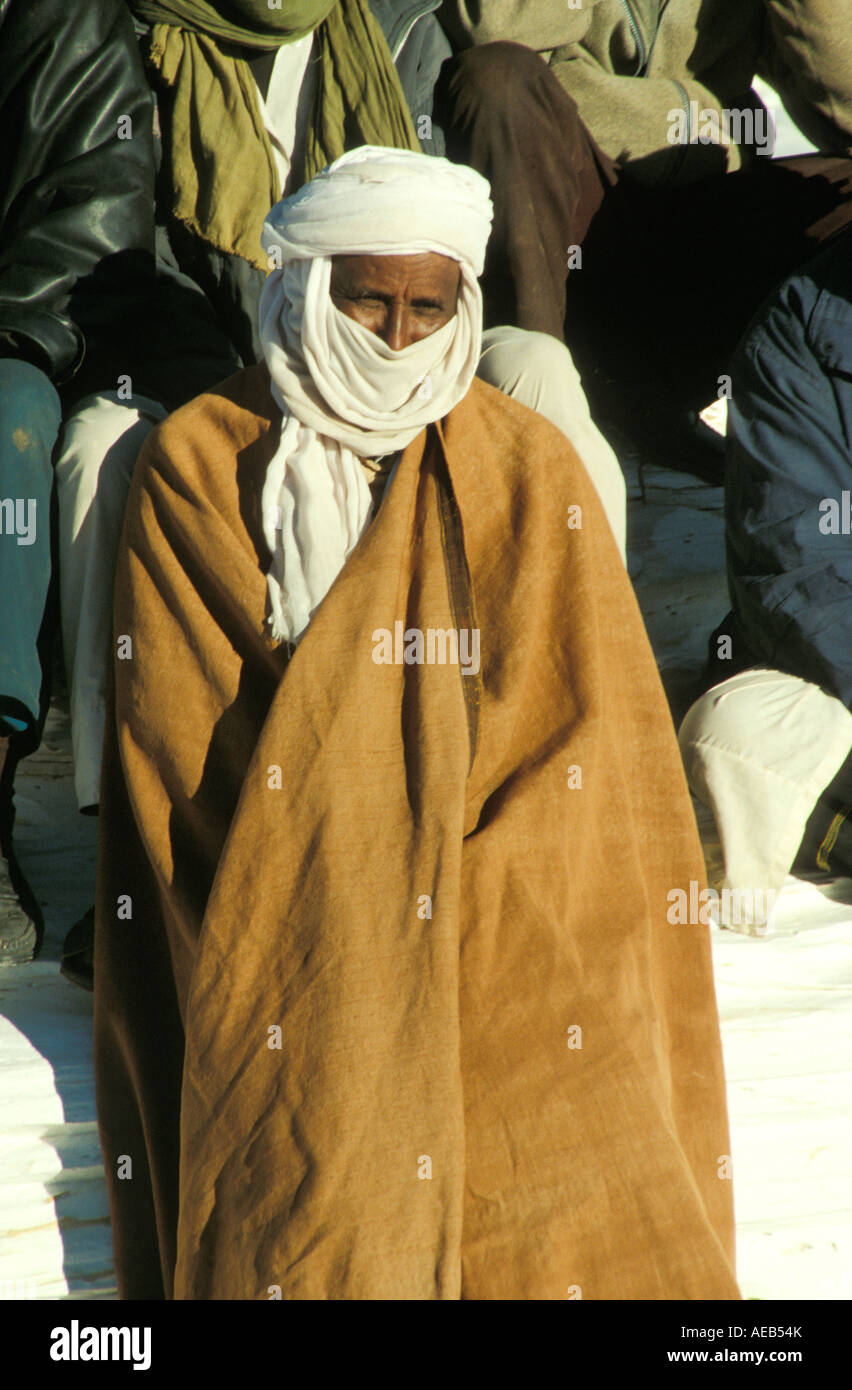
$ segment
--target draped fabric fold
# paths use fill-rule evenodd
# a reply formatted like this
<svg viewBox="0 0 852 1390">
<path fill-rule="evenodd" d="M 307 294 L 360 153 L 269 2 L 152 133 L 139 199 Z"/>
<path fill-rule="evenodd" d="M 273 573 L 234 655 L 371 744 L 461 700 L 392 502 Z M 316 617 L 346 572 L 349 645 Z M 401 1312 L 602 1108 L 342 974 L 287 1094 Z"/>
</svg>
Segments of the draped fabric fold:
<svg viewBox="0 0 852 1390">
<path fill-rule="evenodd" d="M 262 51 L 276 48 L 284 43 L 297 41 L 316 28 L 335 6 L 336 0 L 283 0 L 270 4 L 268 0 L 129 0 L 131 8 L 139 18 L 153 24 L 159 23 L 176 27 L 193 34 L 203 33 L 218 41 Z"/>
<path fill-rule="evenodd" d="M 133 661 L 116 661 L 115 726 L 106 746 L 97 914 L 95 1040 L 99 1112 L 122 1296 L 192 1299 L 733 1299 L 731 1184 L 719 1175 L 729 1144 L 707 928 L 668 924 L 668 891 L 703 882 L 702 858 L 667 707 L 634 598 L 597 499 L 570 444 L 544 420 L 478 381 L 450 414 L 407 446 L 376 518 L 356 545 L 291 659 L 265 639 L 267 551 L 259 502 L 279 423 L 264 369 L 252 369 L 176 413 L 148 439 L 134 477 L 116 589 L 116 631 L 133 634 Z M 416 635 L 453 629 L 437 480 L 444 468 L 452 486 L 480 644 L 478 735 L 473 763 L 461 664 L 416 659 Z M 133 893 L 133 923 L 116 918 L 117 895 Z M 120 1154 L 133 1156 L 133 1182 L 116 1179 Z M 410 657 L 385 658 L 403 633 Z"/>
<path fill-rule="evenodd" d="M 445 416 L 467 393 L 480 360 L 483 304 L 477 278 L 482 269 L 492 212 L 488 182 L 471 169 L 409 151 L 367 146 L 348 152 L 296 194 L 273 207 L 264 225 L 263 246 L 279 263 L 265 283 L 260 306 L 260 337 L 275 401 L 283 413 L 280 445 L 270 463 L 263 495 L 264 531 L 272 556 L 269 576 L 271 634 L 277 640 L 297 641 L 368 523 L 371 500 L 359 459 L 400 451 L 427 425 Z M 440 329 L 398 351 L 335 306 L 330 293 L 333 255 L 338 247 L 351 254 L 435 252 L 458 262 L 460 281 L 455 313 Z"/>
<path fill-rule="evenodd" d="M 271 147 L 263 122 L 254 79 L 245 57 L 234 55 L 234 48 L 271 51 L 315 31 L 316 88 L 302 174 L 306 180 L 353 146 L 368 143 L 420 150 L 413 124 L 385 39 L 365 0 L 323 0 L 271 9 L 264 0 L 241 0 L 228 6 L 195 0 L 129 0 L 134 14 L 152 25 L 148 54 L 164 87 L 164 163 L 173 201 L 171 215 L 221 252 L 238 255 L 263 271 L 270 268 L 259 244 L 263 218 L 282 194 Z"/>
</svg>

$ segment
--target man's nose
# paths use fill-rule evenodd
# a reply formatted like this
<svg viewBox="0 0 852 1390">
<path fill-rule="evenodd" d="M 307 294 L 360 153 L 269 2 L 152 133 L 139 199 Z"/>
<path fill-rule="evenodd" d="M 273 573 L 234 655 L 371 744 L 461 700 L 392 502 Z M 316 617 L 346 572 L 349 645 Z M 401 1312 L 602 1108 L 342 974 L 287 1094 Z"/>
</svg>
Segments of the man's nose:
<svg viewBox="0 0 852 1390">
<path fill-rule="evenodd" d="M 401 304 L 393 304 L 388 306 L 388 310 L 383 331 L 381 335 L 386 343 L 393 351 L 398 351 L 406 347 L 413 341 L 410 329 L 410 321 L 407 307 Z"/>
</svg>

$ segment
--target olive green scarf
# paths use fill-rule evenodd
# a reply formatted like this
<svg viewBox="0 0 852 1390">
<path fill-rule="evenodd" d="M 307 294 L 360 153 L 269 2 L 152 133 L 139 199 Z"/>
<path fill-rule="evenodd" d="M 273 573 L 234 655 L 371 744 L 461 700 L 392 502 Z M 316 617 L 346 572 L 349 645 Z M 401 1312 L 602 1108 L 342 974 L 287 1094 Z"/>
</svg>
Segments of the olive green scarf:
<svg viewBox="0 0 852 1390">
<path fill-rule="evenodd" d="M 365 0 L 316 0 L 312 3 L 282 3 L 281 9 L 268 7 L 267 0 L 233 0 L 227 5 L 199 0 L 129 0 L 135 15 L 153 25 L 149 55 L 169 93 L 164 112 L 164 161 L 172 183 L 172 215 L 220 251 L 238 255 L 264 271 L 269 267 L 259 242 L 264 217 L 282 193 L 251 70 L 245 60 L 229 56 L 219 45 L 238 45 L 268 52 L 316 31 L 312 61 L 316 63 L 315 93 L 303 164 L 297 166 L 304 182 L 351 147 L 364 143 L 421 149 L 385 39 Z"/>
</svg>

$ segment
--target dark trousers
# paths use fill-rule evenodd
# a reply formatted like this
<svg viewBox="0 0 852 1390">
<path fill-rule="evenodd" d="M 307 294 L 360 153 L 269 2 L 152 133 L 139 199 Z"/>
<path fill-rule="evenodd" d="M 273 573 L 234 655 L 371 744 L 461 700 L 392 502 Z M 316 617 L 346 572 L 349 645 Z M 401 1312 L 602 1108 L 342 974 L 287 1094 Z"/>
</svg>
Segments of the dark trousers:
<svg viewBox="0 0 852 1390">
<path fill-rule="evenodd" d="M 451 159 L 469 163 L 491 181 L 495 216 L 483 282 L 487 327 L 503 321 L 563 338 L 571 348 L 593 410 L 625 423 L 652 398 L 656 409 L 700 409 L 715 397 L 735 346 L 756 309 L 775 285 L 832 236 L 852 222 L 852 158 L 812 155 L 776 160 L 755 157 L 752 168 L 679 187 L 648 188 L 630 179 L 598 147 L 581 120 L 577 106 L 537 54 L 516 44 L 496 43 L 460 53 L 443 68 L 436 97 Z M 570 247 L 582 247 L 582 267 L 569 270 Z"/>
<path fill-rule="evenodd" d="M 42 676 L 43 667 L 48 673 L 55 622 L 55 592 L 51 587 L 52 493 L 53 485 L 52 452 L 60 426 L 60 399 L 46 375 L 24 360 L 0 358 L 0 738 L 10 737 L 9 749 L 0 761 L 0 856 L 9 857 L 14 814 L 13 785 L 18 762 L 38 746 L 49 700 L 50 682 Z"/>
<path fill-rule="evenodd" d="M 51 573 L 51 504 L 53 485 L 52 453 L 60 426 L 61 414 L 58 394 L 45 374 L 24 360 L 0 359 L 0 735 L 33 728 L 40 720 L 42 681 L 39 636 L 46 610 Z"/>
</svg>

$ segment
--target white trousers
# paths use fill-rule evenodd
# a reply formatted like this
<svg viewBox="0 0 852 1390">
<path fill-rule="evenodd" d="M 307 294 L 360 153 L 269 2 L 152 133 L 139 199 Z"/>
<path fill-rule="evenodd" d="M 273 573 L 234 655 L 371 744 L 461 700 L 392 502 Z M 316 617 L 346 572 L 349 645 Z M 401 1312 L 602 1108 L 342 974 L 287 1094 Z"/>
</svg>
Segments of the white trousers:
<svg viewBox="0 0 852 1390">
<path fill-rule="evenodd" d="M 137 395 L 123 401 L 114 393 L 86 397 L 68 418 L 60 435 L 55 471 L 58 501 L 61 624 L 70 702 L 76 797 L 81 810 L 98 804 L 109 656 L 111 647 L 113 588 L 119 542 L 130 479 L 141 446 L 150 429 L 167 415 L 165 409 L 155 401 Z"/>
<path fill-rule="evenodd" d="M 807 822 L 821 793 L 836 775 L 852 748 L 852 715 L 840 701 L 804 680 L 770 669 L 754 669 L 733 676 L 705 693 L 688 711 L 679 729 L 679 742 L 689 785 L 694 795 L 713 811 L 724 859 L 724 887 L 743 896 L 778 893 L 798 851 Z"/>
<path fill-rule="evenodd" d="M 70 696 L 76 796 L 81 810 L 98 805 L 108 666 L 111 651 L 113 583 L 124 510 L 133 468 L 145 436 L 167 413 L 158 402 L 137 395 L 124 402 L 113 392 L 85 398 L 65 423 L 60 439 L 56 472 L 59 512 L 61 621 Z M 616 455 L 593 424 L 578 375 L 567 347 L 548 335 L 503 326 L 485 332 L 478 376 L 548 418 L 572 442 L 599 494 L 623 558 L 625 551 L 626 487 Z"/>
<path fill-rule="evenodd" d="M 485 331 L 483 349 L 477 376 L 544 416 L 566 436 L 574 447 L 598 493 L 623 560 L 626 556 L 626 483 L 617 457 L 592 420 L 579 375 L 567 347 L 549 334 L 503 326 Z"/>
</svg>

